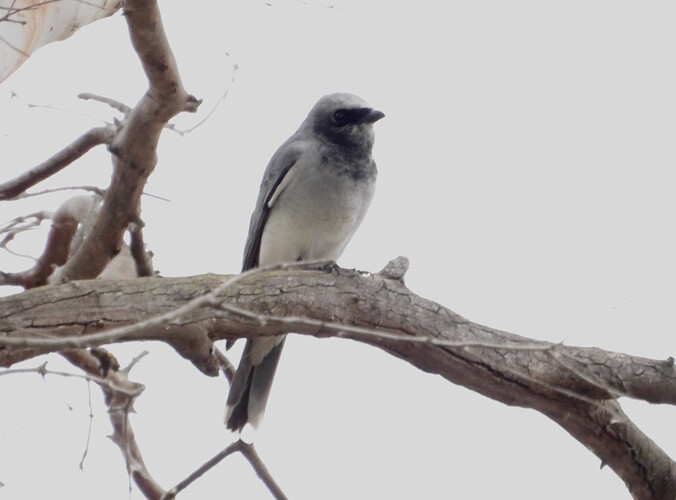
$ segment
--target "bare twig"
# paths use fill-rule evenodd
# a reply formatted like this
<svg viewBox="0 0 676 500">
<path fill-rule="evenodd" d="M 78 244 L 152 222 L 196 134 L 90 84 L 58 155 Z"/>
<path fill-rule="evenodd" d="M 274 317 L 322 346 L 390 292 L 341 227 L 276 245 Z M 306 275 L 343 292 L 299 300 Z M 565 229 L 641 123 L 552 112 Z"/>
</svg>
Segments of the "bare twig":
<svg viewBox="0 0 676 500">
<path fill-rule="evenodd" d="M 54 216 L 53 212 L 43 210 L 28 215 L 17 217 L 8 222 L 0 228 L 0 236 L 4 234 L 4 235 L 0 241 L 0 247 L 17 255 L 15 252 L 13 252 L 7 247 L 8 243 L 12 241 L 16 235 L 39 227 L 44 220 L 51 220 Z"/>
<path fill-rule="evenodd" d="M 87 388 L 88 392 L 89 418 L 88 429 L 85 447 L 79 466 L 80 470 L 84 470 L 84 463 L 86 458 L 88 454 L 92 428 L 94 414 L 93 413 L 92 403 L 91 396 L 91 384 L 88 380 Z"/>
<path fill-rule="evenodd" d="M 196 480 L 219 463 L 228 456 L 243 449 L 247 445 L 240 440 L 239 440 L 231 444 L 207 461 L 187 477 L 165 493 L 161 500 L 170 500 L 174 499 L 176 495 L 185 489 Z"/>
<path fill-rule="evenodd" d="M 26 215 L 17 217 L 9 221 L 2 226 L 0 226 L 0 234 L 8 233 L 11 234 L 17 234 L 23 231 L 31 229 L 40 225 L 41 222 L 45 220 L 51 220 L 55 216 L 53 212 L 43 210 Z"/>
<path fill-rule="evenodd" d="M 84 100 L 91 100 L 105 104 L 118 111 L 125 115 L 128 115 L 132 108 L 125 104 L 121 102 L 111 98 L 91 93 L 85 93 L 87 92 L 78 94 L 77 98 Z"/>
<path fill-rule="evenodd" d="M 64 191 L 77 190 L 89 192 L 99 196 L 103 195 L 106 191 L 104 189 L 94 186 L 80 185 L 82 186 L 67 186 L 56 188 L 49 189 L 45 189 L 40 191 L 30 193 L 26 192 L 16 196 L 12 199 L 21 199 L 45 195 Z"/>
<path fill-rule="evenodd" d="M 0 376 L 12 375 L 30 373 L 36 373 L 43 377 L 50 375 L 63 377 L 80 379 L 95 383 L 111 391 L 118 392 L 132 398 L 139 396 L 143 389 L 125 387 L 121 385 L 116 385 L 115 381 L 106 379 L 94 373 L 90 373 L 80 374 L 68 372 L 52 370 L 47 370 L 47 361 L 39 366 L 30 368 L 21 368 L 0 370 Z"/>
<path fill-rule="evenodd" d="M 148 352 L 150 351 L 144 350 L 137 355 L 129 362 L 127 366 L 119 370 L 120 372 L 128 375 L 132 368 L 137 364 L 145 357 L 150 353 Z"/>
<path fill-rule="evenodd" d="M 234 83 L 236 71 L 239 69 L 237 63 L 232 63 L 232 74 L 230 82 L 226 86 L 224 93 L 220 97 L 213 106 L 202 119 L 192 126 L 186 129 L 176 129 L 172 124 L 171 128 L 182 136 L 188 134 L 192 132 L 199 127 L 209 119 L 227 97 L 229 93 L 231 85 Z M 226 53 L 226 56 L 230 57 L 230 53 Z"/>
<path fill-rule="evenodd" d="M 67 108 L 46 104 L 35 103 L 27 101 L 16 92 L 11 90 L 11 99 L 16 99 L 30 109 L 44 109 L 90 119 L 102 123 L 107 126 L 115 128 L 114 127 L 118 125 L 114 122 L 109 122 L 96 116 Z"/>
<path fill-rule="evenodd" d="M 277 500 L 285 500 L 287 497 L 272 476 L 263 462 L 252 444 L 246 444 L 241 450 L 241 452 L 249 462 L 259 478 L 260 478 L 271 493 Z"/>
<path fill-rule="evenodd" d="M 115 130 L 110 127 L 99 127 L 88 131 L 68 146 L 57 153 L 47 160 L 17 177 L 0 185 L 0 201 L 13 199 L 31 187 L 60 171 L 94 147 L 101 144 L 110 144 L 115 134 Z"/>
<path fill-rule="evenodd" d="M 105 104 L 121 113 L 126 117 L 131 113 L 132 108 L 121 102 L 112 98 L 91 93 L 80 93 L 77 97 L 83 100 L 91 100 Z M 176 128 L 176 126 L 172 123 L 168 123 L 163 126 L 167 129 L 177 133 L 182 136 L 186 133 Z"/>
<path fill-rule="evenodd" d="M 285 500 L 287 497 L 272 476 L 256 451 L 254 445 L 243 441 L 240 439 L 225 448 L 203 464 L 185 479 L 172 488 L 163 496 L 161 500 L 172 500 L 178 494 L 203 475 L 222 461 L 222 460 L 236 452 L 240 452 L 245 457 L 252 467 L 257 475 L 275 498 L 279 500 Z"/>
</svg>

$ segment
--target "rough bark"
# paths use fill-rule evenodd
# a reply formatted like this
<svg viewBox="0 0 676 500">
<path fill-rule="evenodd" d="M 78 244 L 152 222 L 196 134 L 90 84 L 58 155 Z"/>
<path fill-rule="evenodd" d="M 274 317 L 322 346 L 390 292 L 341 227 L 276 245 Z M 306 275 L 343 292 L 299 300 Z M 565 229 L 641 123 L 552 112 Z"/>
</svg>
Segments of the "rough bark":
<svg viewBox="0 0 676 500">
<path fill-rule="evenodd" d="M 210 349 L 213 340 L 294 332 L 319 336 L 339 336 L 352 338 L 378 347 L 426 371 L 431 372 L 505 404 L 533 408 L 553 419 L 593 452 L 623 479 L 635 499 L 676 499 L 676 464 L 629 420 L 615 400 L 620 394 L 656 403 L 676 404 L 676 371 L 672 357 L 661 362 L 598 349 L 549 344 L 475 324 L 440 305 L 413 294 L 396 274 L 382 273 L 371 275 L 334 268 L 327 270 L 281 270 L 252 273 L 223 288 L 229 277 L 206 275 L 184 278 L 148 278 L 125 281 L 89 281 L 42 287 L 0 300 L 0 365 L 7 366 L 40 353 L 107 342 L 145 339 L 167 342 L 204 372 L 214 376 L 218 365 Z M 222 292 L 214 299 L 172 320 L 106 338 L 108 329 L 141 322 L 154 315 L 165 314 L 215 290 Z M 44 340 L 45 336 L 74 337 L 67 341 Z"/>
<path fill-rule="evenodd" d="M 59 279 L 67 280 L 95 278 L 120 250 L 123 235 L 128 225 L 138 220 L 140 198 L 147 180 L 157 164 L 156 149 L 161 132 L 169 120 L 181 111 L 195 111 L 200 102 L 186 92 L 181 81 L 176 62 L 165 34 L 156 2 L 136 0 L 125 2 L 124 10 L 132 43 L 149 82 L 148 90 L 122 123 L 121 129 L 110 143 L 109 149 L 113 155 L 113 175 L 111 183 L 104 196 L 103 205 L 108 208 L 101 211 L 87 238 L 77 251 L 59 271 Z"/>
</svg>

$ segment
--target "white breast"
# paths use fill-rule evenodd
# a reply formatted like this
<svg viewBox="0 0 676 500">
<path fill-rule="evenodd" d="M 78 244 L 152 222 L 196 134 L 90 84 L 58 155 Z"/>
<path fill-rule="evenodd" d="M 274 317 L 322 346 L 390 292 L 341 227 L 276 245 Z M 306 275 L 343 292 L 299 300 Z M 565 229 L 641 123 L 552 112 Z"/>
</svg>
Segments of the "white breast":
<svg viewBox="0 0 676 500">
<path fill-rule="evenodd" d="M 364 217 L 372 199 L 375 187 L 375 180 L 356 179 L 344 174 L 337 174 L 330 164 L 317 165 L 301 159 L 287 174 L 270 200 L 270 213 L 262 235 L 259 264 L 264 265 L 302 260 L 314 260 L 318 259 L 337 260 Z"/>
</svg>

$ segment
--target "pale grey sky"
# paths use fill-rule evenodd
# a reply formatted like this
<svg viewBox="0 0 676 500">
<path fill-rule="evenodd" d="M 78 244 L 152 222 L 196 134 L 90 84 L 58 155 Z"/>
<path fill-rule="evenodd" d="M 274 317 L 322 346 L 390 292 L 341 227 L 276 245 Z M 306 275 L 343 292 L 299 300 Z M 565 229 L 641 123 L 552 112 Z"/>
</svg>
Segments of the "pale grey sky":
<svg viewBox="0 0 676 500">
<path fill-rule="evenodd" d="M 293 132 L 319 96 L 336 90 L 357 93 L 388 116 L 376 125 L 375 157 L 381 174 L 371 211 L 339 263 L 375 272 L 399 254 L 411 258 L 408 287 L 474 321 L 537 339 L 600 347 L 659 359 L 675 354 L 672 313 L 676 296 L 674 166 L 676 95 L 674 4 L 667 2 L 588 1 L 550 2 L 523 1 L 439 2 L 334 1 L 332 9 L 298 1 L 236 2 L 161 2 L 166 28 L 188 91 L 204 99 L 203 114 L 228 87 L 233 63 L 239 66 L 227 99 L 209 120 L 185 138 L 166 131 L 147 191 L 172 201 L 145 198 L 146 239 L 156 256 L 156 266 L 165 276 L 237 272 L 260 177 L 273 151 Z M 554 423 L 534 411 L 506 407 L 409 366 L 373 348 L 347 341 L 289 338 L 257 444 L 261 455 L 290 498 L 519 498 L 524 499 L 631 498 L 616 475 Z M 34 376 L 0 377 L 3 400 L 0 431 L 0 500 L 52 497 L 126 499 L 128 483 L 119 451 L 105 437 L 110 428 L 96 388 L 94 427 L 84 474 L 78 467 L 88 430 L 87 388 L 84 382 Z M 113 114 L 100 104 L 77 102 L 76 95 L 87 90 L 134 105 L 146 86 L 128 39 L 125 22 L 119 15 L 82 29 L 69 40 L 43 48 L 0 87 L 0 149 L 3 153 L 3 177 L 10 177 L 43 160 L 99 121 L 49 109 L 29 108 L 9 95 L 111 120 Z M 124 362 L 146 347 L 152 353 L 131 373 L 147 386 L 132 420 L 150 470 L 165 487 L 175 484 L 230 440 L 221 422 L 227 387 L 222 379 L 206 379 L 166 347 L 130 345 L 115 350 Z M 182 498 L 269 498 L 246 463 L 230 458 L 190 488 Z M 623 409 L 671 456 L 676 458 L 676 409 L 622 400 Z M 111 174 L 109 156 L 101 149 L 45 183 L 44 187 L 86 184 L 106 185 Z M 56 209 L 60 195 L 0 205 L 0 221 L 39 208 Z M 40 235 L 18 240 L 15 249 L 38 253 Z M 0 269 L 19 269 L 31 264 L 1 253 Z M 182 115 L 175 122 L 187 128 L 202 116 Z"/>
</svg>

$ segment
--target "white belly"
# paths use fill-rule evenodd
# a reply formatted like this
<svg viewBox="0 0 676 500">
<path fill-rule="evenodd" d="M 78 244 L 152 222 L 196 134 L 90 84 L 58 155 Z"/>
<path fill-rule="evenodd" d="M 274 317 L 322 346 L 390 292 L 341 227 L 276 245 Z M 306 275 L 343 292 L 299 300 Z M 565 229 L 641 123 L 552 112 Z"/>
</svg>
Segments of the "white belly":
<svg viewBox="0 0 676 500">
<path fill-rule="evenodd" d="M 364 217 L 374 193 L 375 179 L 364 179 L 356 180 L 346 175 L 337 175 L 326 165 L 319 168 L 305 168 L 301 165 L 297 165 L 292 168 L 299 168 L 274 202 L 262 235 L 259 259 L 259 265 L 265 265 L 302 260 L 337 260 Z"/>
</svg>

